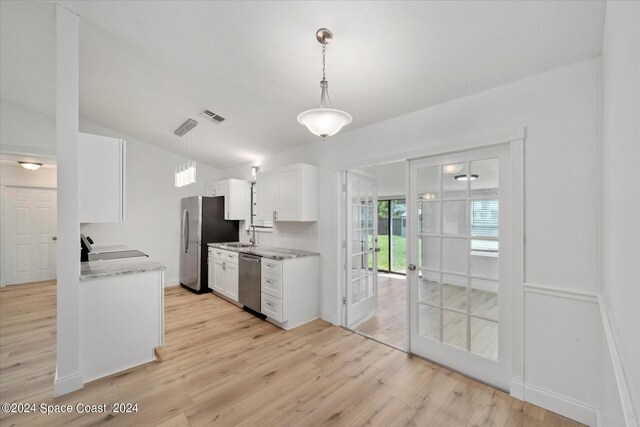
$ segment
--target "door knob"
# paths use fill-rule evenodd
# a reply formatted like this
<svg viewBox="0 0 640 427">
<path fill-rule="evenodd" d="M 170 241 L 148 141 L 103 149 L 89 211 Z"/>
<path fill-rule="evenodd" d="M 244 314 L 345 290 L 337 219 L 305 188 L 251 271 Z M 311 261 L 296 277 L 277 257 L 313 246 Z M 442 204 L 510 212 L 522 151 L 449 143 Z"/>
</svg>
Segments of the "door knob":
<svg viewBox="0 0 640 427">
<path fill-rule="evenodd" d="M 375 248 L 375 252 L 380 252 L 381 249 L 379 248 Z"/>
<path fill-rule="evenodd" d="M 410 264 L 409 263 L 408 268 L 411 271 L 415 271 L 416 269 L 416 265 L 414 264 Z"/>
<path fill-rule="evenodd" d="M 54 241 L 58 240 L 57 239 L 57 236 L 53 236 L 52 239 Z"/>
</svg>

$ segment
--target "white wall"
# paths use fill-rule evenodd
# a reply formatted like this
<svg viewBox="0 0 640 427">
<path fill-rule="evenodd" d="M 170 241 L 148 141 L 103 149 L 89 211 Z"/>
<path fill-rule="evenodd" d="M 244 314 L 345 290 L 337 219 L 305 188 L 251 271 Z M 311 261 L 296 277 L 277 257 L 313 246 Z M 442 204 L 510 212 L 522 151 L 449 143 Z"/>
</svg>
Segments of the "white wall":
<svg viewBox="0 0 640 427">
<path fill-rule="evenodd" d="M 321 310 L 322 318 L 335 322 L 338 318 L 338 287 L 336 283 L 337 265 L 335 255 L 337 229 L 335 172 L 341 164 L 362 161 L 362 166 L 371 164 L 370 159 L 385 156 L 389 161 L 394 153 L 402 153 L 455 140 L 475 139 L 525 126 L 527 130 L 525 146 L 525 279 L 527 283 L 594 293 L 600 290 L 600 177 L 600 107 L 599 103 L 600 59 L 589 60 L 349 132 L 348 127 L 335 137 L 271 156 L 262 162 L 262 171 L 301 161 L 319 165 L 319 195 L 321 202 L 318 222 L 311 224 L 277 223 L 273 235 L 259 234 L 258 243 L 321 251 Z M 526 326 L 533 329 L 525 341 L 525 365 L 532 384 L 557 396 L 573 396 L 587 407 L 587 417 L 594 416 L 588 409 L 598 407 L 599 399 L 601 349 L 594 346 L 597 341 L 588 330 L 572 327 L 558 328 L 550 321 Z M 538 299 L 526 301 L 527 319 L 546 318 L 563 322 L 567 309 L 571 309 L 574 300 L 542 295 L 548 302 L 540 305 Z M 223 177 L 249 178 L 250 164 L 224 170 Z M 560 362 L 547 366 L 536 359 L 540 347 Z M 556 348 L 553 343 L 573 342 L 571 346 Z M 558 375 L 572 380 L 562 383 L 555 380 Z M 596 316 L 594 310 L 584 309 L 585 316 Z M 570 363 L 579 358 L 581 363 Z"/>
<path fill-rule="evenodd" d="M 25 151 L 32 154 L 55 154 L 56 150 L 56 141 L 55 137 L 56 133 L 55 120 L 50 117 L 19 105 L 5 100 L 0 100 L 0 151 L 4 152 Z"/>
<path fill-rule="evenodd" d="M 602 62 L 603 74 L 602 90 L 603 112 L 603 147 L 602 151 L 603 199 L 602 211 L 603 217 L 603 269 L 604 301 L 611 320 L 613 332 L 630 392 L 636 423 L 640 421 L 640 320 L 640 271 L 637 264 L 640 259 L 640 180 L 638 176 L 638 164 L 640 155 L 640 2 L 616 2 L 608 1 L 606 12 Z"/>
<path fill-rule="evenodd" d="M 0 165 L 0 185 L 7 186 L 7 185 L 20 186 L 47 187 L 52 188 L 56 187 L 56 170 L 55 166 L 46 165 L 34 171 L 27 170 L 18 165 L 17 162 L 10 162 L 3 161 Z"/>
<path fill-rule="evenodd" d="M 179 188 L 174 187 L 174 172 L 176 167 L 188 159 L 146 143 L 87 122 L 81 121 L 81 131 L 84 132 L 123 138 L 127 141 L 126 152 L 126 214 L 124 223 L 104 224 L 81 224 L 81 232 L 92 237 L 96 245 L 123 244 L 147 253 L 150 257 L 166 266 L 165 284 L 174 285 L 179 283 L 180 231 L 180 201 L 182 197 L 204 194 L 205 184 L 217 180 L 218 172 L 209 166 L 197 163 L 197 184 Z"/>
<path fill-rule="evenodd" d="M 377 179 L 377 189 L 378 197 L 383 199 L 390 197 L 404 196 L 405 192 L 405 174 L 406 162 L 397 162 L 388 164 L 359 169 L 361 171 L 371 175 Z M 358 174 L 358 170 L 354 171 Z"/>
</svg>

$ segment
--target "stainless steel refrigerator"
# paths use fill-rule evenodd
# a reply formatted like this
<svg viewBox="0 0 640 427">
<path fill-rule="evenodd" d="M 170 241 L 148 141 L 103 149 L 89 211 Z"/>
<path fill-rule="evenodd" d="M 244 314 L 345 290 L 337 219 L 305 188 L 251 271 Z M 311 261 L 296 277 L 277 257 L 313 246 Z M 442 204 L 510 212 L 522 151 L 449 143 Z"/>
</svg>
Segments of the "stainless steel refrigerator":
<svg viewBox="0 0 640 427">
<path fill-rule="evenodd" d="M 181 237 L 180 260 L 180 284 L 199 293 L 208 292 L 208 265 L 207 261 L 208 253 L 207 243 L 236 242 L 239 238 L 239 221 L 224 220 L 224 197 L 193 196 L 181 199 Z"/>
</svg>

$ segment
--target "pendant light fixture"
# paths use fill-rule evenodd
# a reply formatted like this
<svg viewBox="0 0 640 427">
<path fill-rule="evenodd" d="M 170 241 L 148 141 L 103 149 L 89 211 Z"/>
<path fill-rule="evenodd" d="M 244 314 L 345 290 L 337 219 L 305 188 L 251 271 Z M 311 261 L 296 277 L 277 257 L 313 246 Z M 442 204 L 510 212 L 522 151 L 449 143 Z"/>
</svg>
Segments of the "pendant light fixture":
<svg viewBox="0 0 640 427">
<path fill-rule="evenodd" d="M 189 160 L 180 165 L 175 169 L 174 182 L 175 187 L 182 187 L 196 183 L 196 161 Z M 174 133 L 181 137 L 181 142 L 184 141 L 184 135 L 194 128 L 198 124 L 196 120 L 189 119 L 179 127 Z M 192 140 L 191 135 L 187 136 L 186 150 L 188 153 L 192 153 Z"/>
<path fill-rule="evenodd" d="M 342 127 L 352 122 L 352 116 L 348 113 L 344 111 L 332 108 L 328 90 L 328 82 L 326 79 L 326 63 L 325 58 L 327 45 L 333 40 L 333 35 L 329 29 L 321 28 L 316 33 L 316 38 L 322 46 L 322 79 L 320 83 L 321 93 L 320 108 L 303 111 L 297 117 L 297 121 L 308 128 L 310 132 L 321 137 L 325 140 L 329 136 L 333 135 L 340 131 Z"/>
</svg>

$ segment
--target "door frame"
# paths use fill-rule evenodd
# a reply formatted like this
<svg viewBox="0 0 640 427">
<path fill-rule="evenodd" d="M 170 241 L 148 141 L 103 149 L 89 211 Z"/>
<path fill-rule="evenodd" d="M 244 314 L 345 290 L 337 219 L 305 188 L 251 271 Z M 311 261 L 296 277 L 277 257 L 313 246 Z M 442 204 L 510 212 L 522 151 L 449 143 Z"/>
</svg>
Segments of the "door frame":
<svg viewBox="0 0 640 427">
<path fill-rule="evenodd" d="M 0 213 L 2 217 L 0 220 L 0 235 L 5 237 L 8 230 L 7 220 L 8 216 L 6 211 L 7 207 L 7 204 L 5 199 L 7 195 L 7 188 L 17 188 L 40 189 L 54 190 L 57 194 L 57 186 L 40 185 L 8 184 L 3 183 L 0 187 L 0 194 L 1 206 Z M 6 257 L 2 257 L 0 260 L 0 268 L 3 272 L 7 271 L 6 261 Z M 6 238 L 2 238 L 0 244 L 0 249 L 3 253 L 7 253 L 6 242 Z M 0 288 L 7 286 L 12 286 L 15 284 L 7 284 L 4 275 L 0 279 Z M 57 197 L 56 199 L 56 209 L 57 207 Z M 57 253 L 54 254 L 57 258 Z"/>
<path fill-rule="evenodd" d="M 405 196 L 409 193 L 409 160 L 442 155 L 505 144 L 509 145 L 510 167 L 509 175 L 512 187 L 511 209 L 512 215 L 512 225 L 511 244 L 512 250 L 511 269 L 512 273 L 511 316 L 512 337 L 511 342 L 511 364 L 510 395 L 521 400 L 524 399 L 524 218 L 524 145 L 526 138 L 526 130 L 524 126 L 507 131 L 476 138 L 454 138 L 432 141 L 432 145 L 415 150 L 400 152 L 338 163 L 335 174 L 336 178 L 336 199 L 337 203 L 336 216 L 337 231 L 336 236 L 336 275 L 336 325 L 343 325 L 345 317 L 343 299 L 345 297 L 346 281 L 345 249 L 343 243 L 346 239 L 344 219 L 345 199 L 345 175 L 348 170 L 361 168 L 390 162 L 407 161 L 405 171 Z M 410 301 L 407 297 L 407 331 L 407 353 L 410 346 Z M 409 281 L 406 281 L 406 295 L 410 292 Z"/>
</svg>

